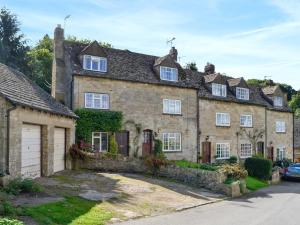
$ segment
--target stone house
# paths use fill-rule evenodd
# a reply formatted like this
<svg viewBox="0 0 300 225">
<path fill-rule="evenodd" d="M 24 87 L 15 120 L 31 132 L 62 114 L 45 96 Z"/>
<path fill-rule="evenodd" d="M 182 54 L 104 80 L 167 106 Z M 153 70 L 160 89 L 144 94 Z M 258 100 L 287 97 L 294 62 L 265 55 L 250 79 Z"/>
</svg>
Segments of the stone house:
<svg viewBox="0 0 300 225">
<path fill-rule="evenodd" d="M 296 118 L 295 116 L 294 121 L 294 142 L 295 154 L 294 159 L 295 157 L 295 161 L 300 162 L 300 118 Z"/>
<path fill-rule="evenodd" d="M 243 78 L 231 78 L 215 72 L 214 64 L 207 64 L 204 73 L 183 68 L 177 61 L 177 51 L 173 46 L 167 55 L 160 57 L 136 53 L 129 51 L 102 47 L 96 41 L 88 45 L 64 40 L 64 31 L 59 25 L 54 31 L 54 42 L 55 58 L 53 66 L 52 96 L 74 110 L 80 108 L 91 108 L 101 110 L 121 111 L 124 117 L 123 130 L 115 135 L 121 152 L 125 155 L 131 156 L 136 155 L 141 156 L 148 155 L 153 149 L 153 139 L 157 138 L 163 141 L 163 150 L 169 159 L 185 159 L 193 161 L 212 162 L 215 158 L 222 159 L 235 155 L 242 159 L 258 153 L 275 160 L 277 158 L 292 157 L 293 145 L 292 136 L 293 124 L 290 119 L 294 116 L 286 105 L 285 95 L 276 87 L 263 90 L 255 86 L 249 86 Z M 108 134 L 100 130 L 95 130 L 90 141 L 96 150 L 107 151 Z M 140 133 L 135 129 L 138 123 L 141 127 Z"/>
<path fill-rule="evenodd" d="M 0 161 L 1 181 L 4 182 L 11 178 L 19 176 L 30 177 L 48 176 L 58 171 L 65 169 L 65 154 L 66 150 L 74 141 L 75 122 L 76 116 L 72 111 L 54 99 L 37 85 L 31 81 L 23 74 L 7 66 L 0 64 Z"/>
</svg>

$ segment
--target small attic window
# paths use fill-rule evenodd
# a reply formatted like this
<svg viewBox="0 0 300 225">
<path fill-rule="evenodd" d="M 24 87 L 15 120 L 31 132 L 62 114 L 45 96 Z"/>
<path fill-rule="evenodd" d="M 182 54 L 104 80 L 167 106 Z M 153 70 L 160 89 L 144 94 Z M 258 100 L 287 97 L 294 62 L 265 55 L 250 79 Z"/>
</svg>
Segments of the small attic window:
<svg viewBox="0 0 300 225">
<path fill-rule="evenodd" d="M 243 88 L 237 87 L 236 90 L 236 96 L 238 99 L 245 100 L 249 100 L 249 89 L 245 88 Z"/>
<path fill-rule="evenodd" d="M 163 67 L 162 65 L 160 68 L 160 76 L 161 80 L 173 81 L 177 82 L 178 80 L 178 72 L 177 68 Z"/>
<path fill-rule="evenodd" d="M 107 58 L 101 57 L 92 56 L 88 55 L 84 55 L 83 62 L 83 67 L 85 70 L 89 70 L 103 72 L 107 72 Z"/>
<path fill-rule="evenodd" d="M 283 98 L 279 96 L 274 96 L 274 101 L 273 99 L 274 103 L 274 106 L 281 107 L 283 106 Z"/>
</svg>

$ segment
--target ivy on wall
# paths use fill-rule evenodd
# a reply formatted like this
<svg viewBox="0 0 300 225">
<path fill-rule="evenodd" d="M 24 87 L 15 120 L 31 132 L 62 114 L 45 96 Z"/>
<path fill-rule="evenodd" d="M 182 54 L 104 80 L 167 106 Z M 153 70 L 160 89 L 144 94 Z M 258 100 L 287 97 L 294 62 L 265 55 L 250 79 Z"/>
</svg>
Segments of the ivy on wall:
<svg viewBox="0 0 300 225">
<path fill-rule="evenodd" d="M 79 119 L 77 119 L 76 128 L 76 140 L 77 142 L 81 140 L 85 141 L 86 142 L 91 142 L 92 136 L 92 132 L 96 131 L 113 132 L 119 131 L 122 127 L 122 122 L 123 116 L 121 112 L 109 111 L 102 111 L 90 109 L 79 109 L 75 110 L 75 112 L 78 117 L 79 115 Z"/>
</svg>

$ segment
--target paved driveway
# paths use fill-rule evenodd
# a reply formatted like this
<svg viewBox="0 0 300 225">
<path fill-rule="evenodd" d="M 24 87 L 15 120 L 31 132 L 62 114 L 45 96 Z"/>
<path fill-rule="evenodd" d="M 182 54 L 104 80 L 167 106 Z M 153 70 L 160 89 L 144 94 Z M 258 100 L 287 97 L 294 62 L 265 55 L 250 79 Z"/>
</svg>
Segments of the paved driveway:
<svg viewBox="0 0 300 225">
<path fill-rule="evenodd" d="M 239 225 L 296 225 L 300 224 L 299 220 L 300 204 L 300 182 L 283 182 L 282 184 L 266 188 L 242 198 L 216 203 L 210 205 L 202 206 L 184 211 L 161 216 L 125 222 L 119 224 L 126 225 L 172 225 Z"/>
</svg>

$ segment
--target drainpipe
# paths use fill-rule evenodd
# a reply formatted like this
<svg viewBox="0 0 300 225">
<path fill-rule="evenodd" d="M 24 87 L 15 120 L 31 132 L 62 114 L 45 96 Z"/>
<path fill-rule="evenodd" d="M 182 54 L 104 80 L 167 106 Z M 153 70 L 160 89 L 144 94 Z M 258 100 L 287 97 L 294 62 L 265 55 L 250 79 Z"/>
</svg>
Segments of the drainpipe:
<svg viewBox="0 0 300 225">
<path fill-rule="evenodd" d="M 264 157 L 267 158 L 268 156 L 268 142 L 267 133 L 268 135 L 267 130 L 268 132 L 267 123 L 267 108 L 265 108 L 265 138 L 264 153 Z M 272 160 L 273 162 L 273 159 Z"/>
<path fill-rule="evenodd" d="M 197 121 L 197 129 L 196 127 L 197 133 L 197 155 L 196 153 L 197 157 L 197 163 L 200 163 L 199 156 L 200 158 L 200 123 L 199 125 L 200 121 L 200 116 L 199 107 L 200 103 L 199 105 L 199 100 L 200 100 L 198 96 L 199 96 L 199 90 L 197 90 L 196 102 L 197 110 L 197 114 L 196 112 L 197 116 L 196 115 L 197 119 L 196 117 Z"/>
<path fill-rule="evenodd" d="M 9 140 L 10 138 L 10 113 L 11 111 L 16 109 L 16 105 L 13 105 L 13 107 L 9 108 L 6 113 L 7 113 L 7 138 L 6 142 L 7 140 L 6 157 L 6 167 L 5 171 L 8 176 L 10 174 L 9 167 L 9 158 L 10 160 L 9 154 L 10 150 L 9 152 L 10 144 Z"/>
<path fill-rule="evenodd" d="M 295 147 L 294 149 L 295 141 L 295 131 L 294 127 L 295 123 L 295 114 L 293 111 L 293 133 L 292 131 L 293 135 L 292 140 L 293 140 L 292 143 L 293 155 L 293 159 L 292 159 L 294 163 L 295 159 Z"/>
</svg>

